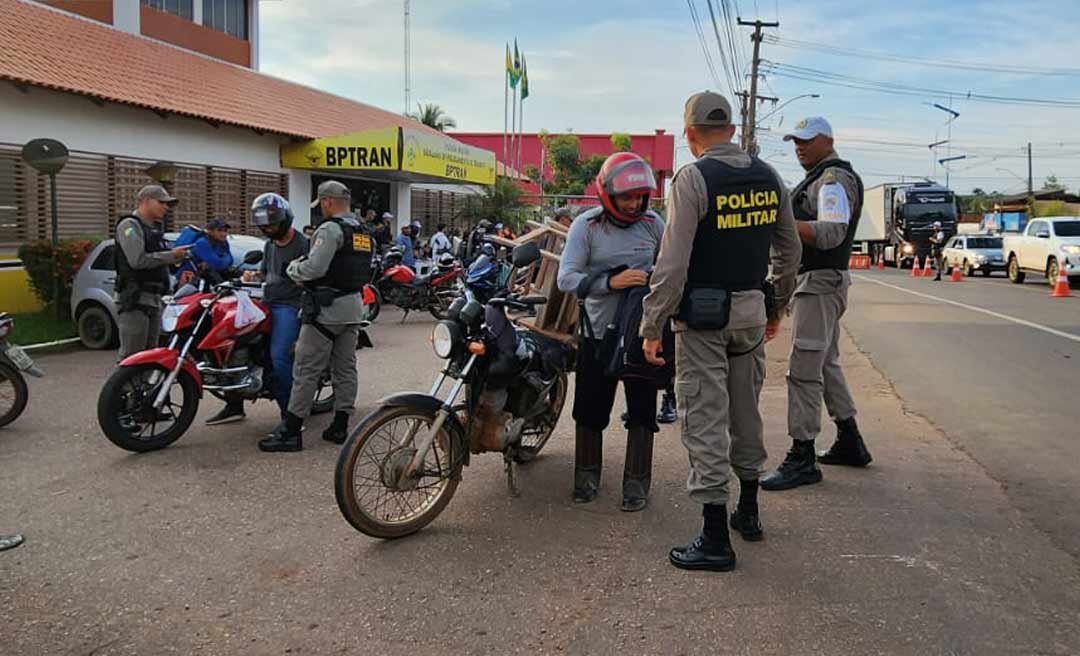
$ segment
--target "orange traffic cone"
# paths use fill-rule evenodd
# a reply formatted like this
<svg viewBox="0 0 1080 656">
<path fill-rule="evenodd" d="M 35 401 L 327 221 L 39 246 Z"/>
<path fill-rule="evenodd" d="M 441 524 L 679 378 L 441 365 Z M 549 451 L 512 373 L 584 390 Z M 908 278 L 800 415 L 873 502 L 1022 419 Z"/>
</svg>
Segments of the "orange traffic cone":
<svg viewBox="0 0 1080 656">
<path fill-rule="evenodd" d="M 963 275 L 960 266 L 954 265 L 952 268 L 951 279 L 950 277 L 951 282 L 961 282 L 963 279 Z"/>
<path fill-rule="evenodd" d="M 912 270 L 911 277 L 921 277 L 921 269 L 919 263 L 919 259 L 916 255 L 912 264 Z"/>
<path fill-rule="evenodd" d="M 877 264 L 876 268 L 879 270 L 883 270 L 885 268 L 884 259 L 882 255 L 878 256 Z"/>
<path fill-rule="evenodd" d="M 1070 297 L 1071 295 L 1068 276 L 1067 275 L 1064 268 L 1059 265 L 1057 280 L 1053 290 L 1051 296 L 1055 298 Z"/>
<path fill-rule="evenodd" d="M 924 258 L 924 268 L 922 272 L 923 277 L 933 277 L 933 271 L 931 265 L 931 259 L 929 255 Z"/>
</svg>

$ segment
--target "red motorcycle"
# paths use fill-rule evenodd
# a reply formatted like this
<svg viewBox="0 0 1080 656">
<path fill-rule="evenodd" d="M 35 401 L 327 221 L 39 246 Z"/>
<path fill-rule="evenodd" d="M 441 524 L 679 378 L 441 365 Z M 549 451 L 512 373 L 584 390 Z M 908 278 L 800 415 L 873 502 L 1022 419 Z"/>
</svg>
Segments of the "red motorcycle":
<svg viewBox="0 0 1080 656">
<path fill-rule="evenodd" d="M 413 310 L 427 310 L 438 320 L 445 319 L 450 305 L 462 292 L 462 281 L 464 270 L 460 263 L 452 259 L 438 264 L 434 271 L 424 276 L 417 276 L 413 269 L 401 263 L 399 249 L 392 249 L 385 257 L 377 274 L 375 286 L 381 301 L 397 306 L 406 311 L 402 321 Z"/>
<path fill-rule="evenodd" d="M 162 316 L 162 330 L 171 335 L 167 346 L 142 351 L 123 360 L 106 382 L 99 396 L 97 412 L 99 425 L 108 439 L 121 448 L 135 452 L 144 452 L 164 448 L 180 438 L 193 422 L 204 391 L 220 397 L 236 393 L 247 400 L 272 399 L 269 385 L 271 366 L 269 348 L 271 321 L 269 310 L 258 299 L 240 301 L 238 294 L 246 285 L 233 281 L 181 297 L 169 299 Z M 329 412 L 333 407 L 333 396 L 328 373 L 323 377 L 317 390 L 313 412 Z M 264 314 L 263 319 L 237 325 L 237 315 L 249 313 L 252 305 Z M 358 347 L 372 344 L 362 328 Z"/>
</svg>

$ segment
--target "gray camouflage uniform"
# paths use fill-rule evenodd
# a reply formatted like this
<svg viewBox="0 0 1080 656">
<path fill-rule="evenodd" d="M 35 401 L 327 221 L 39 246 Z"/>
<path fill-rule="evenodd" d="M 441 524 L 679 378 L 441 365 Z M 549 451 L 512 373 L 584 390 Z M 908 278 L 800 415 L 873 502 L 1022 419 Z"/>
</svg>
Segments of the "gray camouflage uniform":
<svg viewBox="0 0 1080 656">
<path fill-rule="evenodd" d="M 161 295 L 143 291 L 139 294 L 137 309 L 119 313 L 117 319 L 118 334 L 120 343 L 119 356 L 120 361 L 131 355 L 157 346 L 160 332 L 162 305 Z M 165 267 L 179 263 L 184 258 L 175 256 L 171 250 L 150 253 L 146 252 L 143 232 L 136 218 L 128 217 L 119 222 L 116 229 L 116 243 L 133 269 L 152 269 Z M 120 304 L 114 293 L 114 303 Z"/>
</svg>

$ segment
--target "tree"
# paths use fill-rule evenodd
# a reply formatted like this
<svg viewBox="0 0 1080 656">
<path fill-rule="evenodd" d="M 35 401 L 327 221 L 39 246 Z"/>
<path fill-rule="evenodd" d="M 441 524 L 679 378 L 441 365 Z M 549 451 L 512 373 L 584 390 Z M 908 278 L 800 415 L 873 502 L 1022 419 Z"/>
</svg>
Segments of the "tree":
<svg viewBox="0 0 1080 656">
<path fill-rule="evenodd" d="M 631 139 L 630 135 L 623 133 L 613 133 L 610 138 L 613 148 L 615 152 L 623 152 L 631 150 Z"/>
<path fill-rule="evenodd" d="M 456 121 L 452 117 L 448 116 L 438 104 L 432 103 L 417 104 L 418 113 L 407 115 L 411 118 L 441 132 L 457 127 Z"/>
<path fill-rule="evenodd" d="M 552 135 L 542 131 L 540 137 L 544 144 L 547 164 L 552 173 L 552 180 L 545 182 L 545 193 L 557 195 L 583 195 L 590 183 L 594 180 L 607 156 L 597 154 L 582 160 L 579 148 L 579 141 L 577 136 L 571 133 L 556 135 Z M 617 147 L 615 138 L 620 135 L 612 135 L 612 144 Z M 623 143 L 620 139 L 619 146 Z"/>
<path fill-rule="evenodd" d="M 522 191 L 515 181 L 508 177 L 499 176 L 493 185 L 485 186 L 482 193 L 467 197 L 463 206 L 458 214 L 466 219 L 471 223 L 475 223 L 482 219 L 486 219 L 491 222 L 508 224 L 517 230 L 523 226 L 525 218 L 523 214 L 524 204 L 521 199 Z"/>
<path fill-rule="evenodd" d="M 1056 175 L 1052 174 L 1047 176 L 1042 187 L 1042 190 L 1047 191 L 1061 191 L 1065 189 L 1065 186 L 1058 181 Z"/>
</svg>

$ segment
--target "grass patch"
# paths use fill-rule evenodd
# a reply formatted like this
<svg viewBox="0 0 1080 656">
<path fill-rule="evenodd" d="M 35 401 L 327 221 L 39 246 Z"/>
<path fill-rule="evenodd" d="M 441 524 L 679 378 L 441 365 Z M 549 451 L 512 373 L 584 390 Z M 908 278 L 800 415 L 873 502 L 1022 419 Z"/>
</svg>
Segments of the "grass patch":
<svg viewBox="0 0 1080 656">
<path fill-rule="evenodd" d="M 69 316 L 58 320 L 52 310 L 45 310 L 33 313 L 13 314 L 15 321 L 14 331 L 9 339 L 12 343 L 23 346 L 60 340 L 77 336 L 77 329 Z"/>
</svg>

